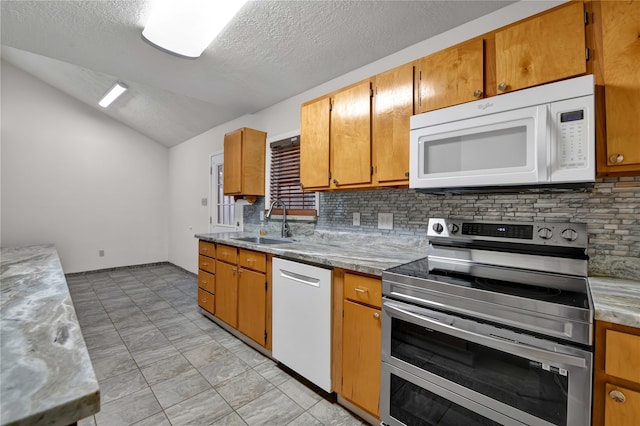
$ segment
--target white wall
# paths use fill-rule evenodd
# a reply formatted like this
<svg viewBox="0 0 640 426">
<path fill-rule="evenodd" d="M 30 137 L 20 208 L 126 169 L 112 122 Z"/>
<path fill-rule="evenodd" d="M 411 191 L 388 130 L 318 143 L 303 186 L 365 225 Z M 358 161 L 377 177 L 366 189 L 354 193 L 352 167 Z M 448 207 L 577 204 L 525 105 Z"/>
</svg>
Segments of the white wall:
<svg viewBox="0 0 640 426">
<path fill-rule="evenodd" d="M 170 150 L 170 200 L 169 261 L 190 271 L 197 272 L 197 240 L 192 236 L 196 233 L 206 233 L 208 228 L 208 207 L 200 206 L 200 200 L 208 195 L 208 155 L 222 150 L 223 137 L 225 133 L 240 127 L 251 127 L 268 132 L 268 139 L 274 136 L 287 133 L 300 127 L 300 104 L 363 79 L 414 60 L 558 5 L 567 1 L 533 1 L 529 0 L 515 3 L 493 13 L 412 46 L 353 71 L 261 111 L 253 115 L 243 117 L 212 129 L 175 147 Z"/>
<path fill-rule="evenodd" d="M 104 115 L 99 111 L 83 104 L 3 61 L 2 65 L 1 194 L 1 246 L 8 247 L 44 243 L 55 243 L 66 273 L 164 261 L 168 260 L 168 222 L 169 152 L 167 148 Z M 98 257 L 99 250 L 105 250 L 105 257 Z"/>
</svg>

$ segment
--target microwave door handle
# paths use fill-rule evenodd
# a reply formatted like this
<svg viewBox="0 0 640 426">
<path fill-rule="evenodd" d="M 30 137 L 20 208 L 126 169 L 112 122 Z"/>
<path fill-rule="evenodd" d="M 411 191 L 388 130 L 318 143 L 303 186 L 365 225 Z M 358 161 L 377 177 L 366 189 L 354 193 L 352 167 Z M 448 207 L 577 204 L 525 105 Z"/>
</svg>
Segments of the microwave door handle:
<svg viewBox="0 0 640 426">
<path fill-rule="evenodd" d="M 586 360 L 582 358 L 549 351 L 540 349 L 534 346 L 493 335 L 485 335 L 460 329 L 452 325 L 452 321 L 448 324 L 433 316 L 428 316 L 428 313 L 422 314 L 415 313 L 404 309 L 395 304 L 384 302 L 383 307 L 389 311 L 393 312 L 397 318 L 404 319 L 416 323 L 416 319 L 419 325 L 465 340 L 470 341 L 526 358 L 536 358 L 557 362 L 582 368 L 586 368 Z"/>
</svg>

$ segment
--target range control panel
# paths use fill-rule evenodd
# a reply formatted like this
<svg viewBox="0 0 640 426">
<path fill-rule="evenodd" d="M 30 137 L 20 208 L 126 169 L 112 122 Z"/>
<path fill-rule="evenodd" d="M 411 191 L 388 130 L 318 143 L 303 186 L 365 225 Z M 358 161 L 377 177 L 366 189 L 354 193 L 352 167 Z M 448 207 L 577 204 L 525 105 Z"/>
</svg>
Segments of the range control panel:
<svg viewBox="0 0 640 426">
<path fill-rule="evenodd" d="M 469 221 L 438 218 L 430 218 L 429 220 L 427 236 L 431 239 L 449 238 L 459 240 L 469 240 L 498 241 L 527 243 L 531 244 L 576 247 L 587 247 L 587 239 L 586 224 L 570 223 L 524 222 L 509 222 Z"/>
</svg>

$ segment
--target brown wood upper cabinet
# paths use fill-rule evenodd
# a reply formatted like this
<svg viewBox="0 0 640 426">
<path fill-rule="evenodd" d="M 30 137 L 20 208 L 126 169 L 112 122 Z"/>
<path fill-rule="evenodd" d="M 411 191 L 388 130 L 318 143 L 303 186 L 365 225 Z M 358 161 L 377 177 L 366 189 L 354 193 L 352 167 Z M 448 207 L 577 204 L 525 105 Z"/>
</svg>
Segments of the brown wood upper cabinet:
<svg viewBox="0 0 640 426">
<path fill-rule="evenodd" d="M 224 140 L 224 183 L 223 187 L 225 195 L 245 195 L 260 196 L 264 195 L 265 185 L 265 164 L 266 142 L 266 133 L 261 131 L 248 128 L 242 128 L 226 134 Z"/>
<path fill-rule="evenodd" d="M 419 60 L 419 109 L 420 113 L 475 100 L 484 96 L 484 41 L 480 37 L 440 51 Z"/>
<path fill-rule="evenodd" d="M 329 187 L 330 180 L 329 157 L 330 118 L 331 100 L 329 96 L 302 105 L 301 110 L 300 179 L 302 188 L 305 190 L 325 189 Z"/>
<path fill-rule="evenodd" d="M 600 87 L 604 86 L 604 91 L 597 92 L 598 103 L 604 106 L 606 121 L 602 120 L 597 121 L 597 170 L 599 175 L 637 175 L 640 170 L 640 72 L 638 66 L 640 62 L 640 1 L 599 1 L 593 3 L 594 31 L 596 46 L 595 58 L 597 63 L 596 84 Z"/>
<path fill-rule="evenodd" d="M 331 188 L 346 187 L 371 183 L 372 174 L 371 155 L 371 101 L 372 95 L 371 82 L 367 80 L 342 90 L 334 94 L 331 115 L 330 147 L 331 183 Z"/>
<path fill-rule="evenodd" d="M 409 120 L 414 111 L 414 63 L 409 63 L 320 98 L 306 103 L 301 107 L 301 182 L 304 190 L 330 190 L 360 188 L 371 188 L 381 186 L 406 186 L 408 182 L 409 160 Z"/>
<path fill-rule="evenodd" d="M 587 68 L 584 7 L 583 2 L 575 1 L 561 6 L 495 32 L 496 89 L 498 94 L 555 81 L 587 73 Z"/>
<path fill-rule="evenodd" d="M 374 183 L 379 186 L 392 185 L 404 185 L 408 184 L 409 160 L 409 140 L 410 118 L 414 113 L 414 63 L 409 63 L 378 75 L 374 78 L 373 132 L 372 130 L 373 144 Z"/>
</svg>

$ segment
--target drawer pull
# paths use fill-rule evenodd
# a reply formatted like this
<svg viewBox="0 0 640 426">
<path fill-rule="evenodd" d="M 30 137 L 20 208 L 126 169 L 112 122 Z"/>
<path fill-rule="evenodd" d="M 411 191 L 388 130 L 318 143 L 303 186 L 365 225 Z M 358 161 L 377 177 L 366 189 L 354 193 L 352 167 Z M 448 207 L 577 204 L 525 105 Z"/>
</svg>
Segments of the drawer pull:
<svg viewBox="0 0 640 426">
<path fill-rule="evenodd" d="M 477 98 L 483 97 L 482 96 L 483 92 L 480 90 L 476 90 L 473 92 L 473 96 Z"/>
<path fill-rule="evenodd" d="M 508 86 L 505 82 L 501 82 L 497 87 L 499 91 L 505 91 L 508 87 Z"/>
<path fill-rule="evenodd" d="M 621 154 L 615 154 L 610 157 L 610 162 L 616 164 L 621 164 L 624 160 L 624 156 Z"/>
<path fill-rule="evenodd" d="M 609 393 L 609 397 L 618 403 L 624 403 L 626 399 L 624 394 L 621 392 L 617 390 L 613 390 Z"/>
<path fill-rule="evenodd" d="M 359 293 L 365 293 L 369 291 L 370 290 L 366 289 L 354 288 L 355 291 Z"/>
<path fill-rule="evenodd" d="M 380 318 L 380 314 L 377 312 L 376 311 L 373 315 L 373 318 L 377 320 L 378 319 Z"/>
</svg>

